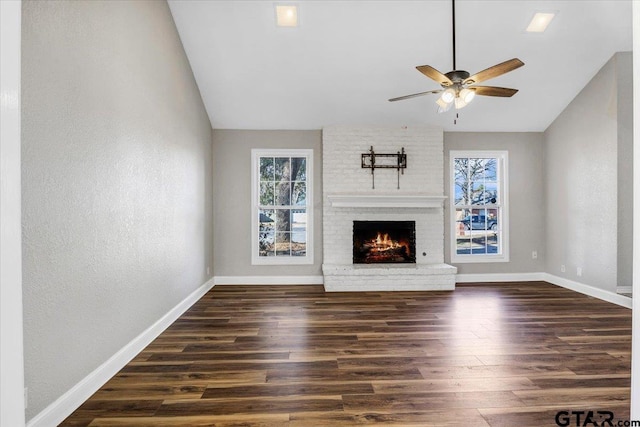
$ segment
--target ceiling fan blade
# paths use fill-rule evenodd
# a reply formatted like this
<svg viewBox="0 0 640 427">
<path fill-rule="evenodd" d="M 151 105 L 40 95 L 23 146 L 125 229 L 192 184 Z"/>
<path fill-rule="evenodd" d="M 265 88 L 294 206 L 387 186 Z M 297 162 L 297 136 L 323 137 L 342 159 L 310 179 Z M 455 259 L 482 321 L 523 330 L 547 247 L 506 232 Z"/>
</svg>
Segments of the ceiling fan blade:
<svg viewBox="0 0 640 427">
<path fill-rule="evenodd" d="M 445 75 L 439 71 L 432 67 L 428 65 L 422 65 L 415 68 L 425 75 L 438 83 L 443 86 L 449 86 L 454 83 Z"/>
<path fill-rule="evenodd" d="M 524 65 L 522 61 L 517 58 L 513 58 L 513 59 L 506 61 L 479 72 L 467 78 L 463 83 L 468 84 L 478 83 L 489 79 L 494 78 L 506 73 L 514 70 Z"/>
<path fill-rule="evenodd" d="M 408 99 L 425 95 L 429 94 L 433 94 L 441 92 L 441 90 L 434 90 L 430 91 L 412 94 L 398 97 L 389 99 L 388 101 L 392 102 L 402 100 Z"/>
<path fill-rule="evenodd" d="M 487 96 L 502 97 L 510 97 L 519 91 L 516 89 L 499 87 L 485 86 L 469 86 L 467 89 L 474 90 L 477 95 Z"/>
</svg>

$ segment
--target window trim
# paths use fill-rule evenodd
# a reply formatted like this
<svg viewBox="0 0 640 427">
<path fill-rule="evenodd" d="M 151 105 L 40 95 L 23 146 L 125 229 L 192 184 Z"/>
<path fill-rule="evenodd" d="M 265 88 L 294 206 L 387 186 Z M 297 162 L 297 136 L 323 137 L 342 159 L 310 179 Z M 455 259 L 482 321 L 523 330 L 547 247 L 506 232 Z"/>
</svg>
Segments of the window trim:
<svg viewBox="0 0 640 427">
<path fill-rule="evenodd" d="M 449 202 L 450 244 L 450 259 L 452 264 L 475 263 L 509 262 L 510 258 L 509 253 L 509 196 L 508 151 L 504 150 L 453 150 L 449 152 L 449 178 L 450 184 L 449 189 L 450 193 Z M 497 158 L 499 163 L 498 174 L 498 184 L 502 202 L 500 206 L 501 216 L 500 220 L 502 237 L 501 242 L 502 254 L 473 254 L 465 255 L 457 254 L 456 229 L 456 220 L 455 215 L 457 206 L 455 204 L 455 177 L 454 160 L 457 158 Z"/>
<path fill-rule="evenodd" d="M 313 198 L 314 175 L 313 174 L 313 149 L 252 149 L 251 174 L 251 265 L 309 265 L 314 264 L 313 209 L 314 205 Z M 306 193 L 307 227 L 306 256 L 260 256 L 258 239 L 259 231 L 259 159 L 263 157 L 306 157 L 306 174 L 307 178 Z"/>
</svg>

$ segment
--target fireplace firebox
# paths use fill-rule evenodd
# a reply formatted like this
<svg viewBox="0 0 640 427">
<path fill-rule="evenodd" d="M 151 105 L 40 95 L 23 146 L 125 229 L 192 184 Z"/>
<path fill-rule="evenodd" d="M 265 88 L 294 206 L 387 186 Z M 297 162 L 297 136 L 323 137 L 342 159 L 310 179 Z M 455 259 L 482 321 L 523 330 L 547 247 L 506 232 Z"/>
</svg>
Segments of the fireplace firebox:
<svg viewBox="0 0 640 427">
<path fill-rule="evenodd" d="M 415 221 L 353 221 L 353 264 L 400 263 L 416 263 L 415 244 Z"/>
</svg>

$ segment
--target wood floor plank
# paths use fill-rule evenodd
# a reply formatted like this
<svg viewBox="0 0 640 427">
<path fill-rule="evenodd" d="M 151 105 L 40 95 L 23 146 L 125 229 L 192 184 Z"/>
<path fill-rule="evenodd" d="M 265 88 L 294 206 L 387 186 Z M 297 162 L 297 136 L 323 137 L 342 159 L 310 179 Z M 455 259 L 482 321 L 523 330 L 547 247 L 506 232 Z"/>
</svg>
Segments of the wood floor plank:
<svg viewBox="0 0 640 427">
<path fill-rule="evenodd" d="M 286 413 L 308 411 L 330 412 L 343 410 L 343 403 L 341 398 L 336 396 L 316 397 L 270 396 L 266 397 L 253 397 L 249 399 L 209 399 L 164 401 L 154 414 L 158 416 L 184 416 L 205 414 L 218 415 L 249 414 L 263 414 Z"/>
<path fill-rule="evenodd" d="M 456 409 L 455 411 L 443 410 L 432 410 L 409 412 L 387 413 L 379 413 L 374 410 L 362 412 L 325 414 L 321 413 L 301 413 L 291 414 L 289 427 L 331 427 L 338 426 L 371 425 L 413 427 L 490 427 L 483 417 L 476 409 Z"/>
<path fill-rule="evenodd" d="M 386 292 L 326 293 L 321 286 L 216 286 L 210 291 L 63 422 L 62 426 L 155 426 L 346 426 L 375 424 L 389 426 L 526 426 L 555 425 L 554 417 L 559 410 L 612 410 L 618 419 L 628 418 L 631 351 L 631 311 L 572 291 L 541 282 L 461 285 L 453 292 Z"/>
<path fill-rule="evenodd" d="M 249 415 L 236 414 L 219 416 L 213 415 L 183 416 L 159 417 L 132 417 L 110 418 L 98 418 L 93 420 L 88 427 L 209 427 L 213 426 L 220 427 L 234 427 L 250 425 L 256 427 L 280 427 L 288 424 L 289 418 L 289 414 L 271 414 Z"/>
<path fill-rule="evenodd" d="M 367 395 L 351 395 L 343 396 L 344 408 L 345 412 L 358 412 L 367 411 L 374 407 L 377 412 L 386 413 L 392 413 L 410 412 L 433 409 L 447 409 L 453 411 L 459 409 L 472 409 L 482 407 L 515 407 L 524 406 L 523 401 L 511 391 L 485 392 L 462 392 L 458 391 L 445 393 L 439 392 L 426 392 L 419 393 L 415 392 L 390 394 L 390 393 Z"/>
<path fill-rule="evenodd" d="M 390 394 L 399 393 L 406 394 L 430 392 L 447 393 L 464 391 L 468 392 L 491 391 L 509 391 L 539 389 L 540 386 L 526 377 L 486 377 L 482 378 L 431 379 L 407 381 L 393 381 L 373 382 L 373 388 L 376 394 Z M 624 379 L 620 379 L 620 385 Z"/>
<path fill-rule="evenodd" d="M 373 386 L 369 383 L 349 383 L 339 382 L 337 383 L 307 384 L 303 383 L 289 384 L 263 384 L 223 387 L 207 387 L 202 397 L 204 399 L 219 398 L 247 398 L 268 396 L 340 396 L 350 394 L 374 394 Z"/>
</svg>

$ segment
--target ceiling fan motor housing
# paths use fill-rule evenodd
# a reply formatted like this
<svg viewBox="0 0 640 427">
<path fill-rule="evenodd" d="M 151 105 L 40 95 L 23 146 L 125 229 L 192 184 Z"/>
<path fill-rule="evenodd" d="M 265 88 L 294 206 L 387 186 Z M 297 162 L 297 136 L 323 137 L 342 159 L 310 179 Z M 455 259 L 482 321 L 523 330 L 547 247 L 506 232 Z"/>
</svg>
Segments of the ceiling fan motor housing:
<svg viewBox="0 0 640 427">
<path fill-rule="evenodd" d="M 470 73 L 466 71 L 462 70 L 456 70 L 446 73 L 445 76 L 455 84 L 458 83 L 462 83 L 467 79 L 470 77 Z"/>
</svg>

